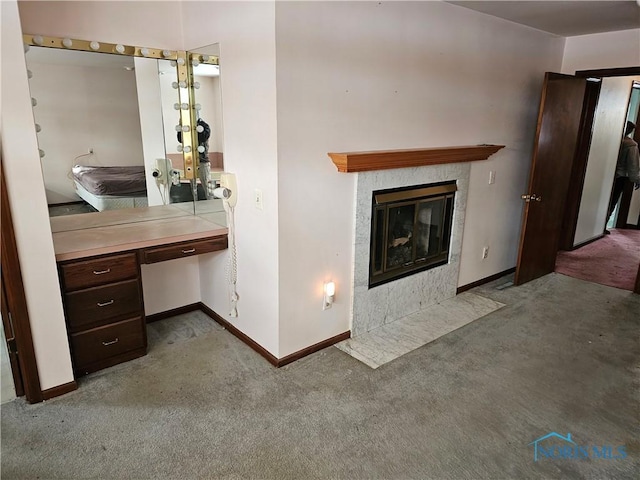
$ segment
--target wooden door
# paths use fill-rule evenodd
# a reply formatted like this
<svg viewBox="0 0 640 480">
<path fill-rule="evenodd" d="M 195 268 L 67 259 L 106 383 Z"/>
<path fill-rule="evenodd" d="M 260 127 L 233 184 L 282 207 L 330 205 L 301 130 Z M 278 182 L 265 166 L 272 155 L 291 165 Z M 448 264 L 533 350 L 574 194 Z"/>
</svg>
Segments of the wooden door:
<svg viewBox="0 0 640 480">
<path fill-rule="evenodd" d="M 517 286 L 554 271 L 556 257 L 558 249 L 566 199 L 576 150 L 587 79 L 547 72 L 544 81 L 538 119 L 528 191 L 524 196 L 525 203 L 515 280 Z"/>
<path fill-rule="evenodd" d="M 9 310 L 6 298 L 4 277 L 2 278 L 0 290 L 1 298 L 1 309 L 2 321 L 9 357 L 13 380 L 16 396 L 24 396 L 24 389 L 17 351 L 17 347 L 11 314 Z"/>
</svg>

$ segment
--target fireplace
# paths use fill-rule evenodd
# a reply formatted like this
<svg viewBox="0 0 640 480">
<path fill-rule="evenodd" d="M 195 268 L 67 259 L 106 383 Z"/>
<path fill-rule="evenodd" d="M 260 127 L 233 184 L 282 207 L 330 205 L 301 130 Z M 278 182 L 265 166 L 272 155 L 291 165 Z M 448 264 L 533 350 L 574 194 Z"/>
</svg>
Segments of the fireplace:
<svg viewBox="0 0 640 480">
<path fill-rule="evenodd" d="M 456 186 L 455 180 L 424 185 L 373 191 L 372 200 L 370 259 L 369 288 L 448 263 Z"/>
</svg>

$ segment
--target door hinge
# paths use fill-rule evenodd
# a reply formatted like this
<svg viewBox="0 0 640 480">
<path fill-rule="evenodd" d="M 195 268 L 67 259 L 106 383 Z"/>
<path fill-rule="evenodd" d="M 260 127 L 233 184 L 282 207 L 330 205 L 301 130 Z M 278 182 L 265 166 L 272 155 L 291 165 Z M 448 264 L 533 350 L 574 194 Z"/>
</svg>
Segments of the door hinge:
<svg viewBox="0 0 640 480">
<path fill-rule="evenodd" d="M 539 196 L 535 194 L 524 194 L 520 197 L 527 202 L 527 203 L 533 201 L 541 202 L 542 199 L 541 196 Z"/>
<path fill-rule="evenodd" d="M 16 338 L 12 338 L 7 340 L 7 346 L 9 354 L 18 354 Z"/>
</svg>

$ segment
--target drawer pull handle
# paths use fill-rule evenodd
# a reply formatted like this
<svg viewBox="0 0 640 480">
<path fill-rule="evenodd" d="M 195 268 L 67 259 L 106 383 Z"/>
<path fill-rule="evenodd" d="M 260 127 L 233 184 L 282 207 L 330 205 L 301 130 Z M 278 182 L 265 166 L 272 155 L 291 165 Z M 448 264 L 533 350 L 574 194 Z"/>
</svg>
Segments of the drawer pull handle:
<svg viewBox="0 0 640 480">
<path fill-rule="evenodd" d="M 114 340 L 106 342 L 103 342 L 101 343 L 105 346 L 109 346 L 117 343 L 120 340 L 117 338 Z"/>
<path fill-rule="evenodd" d="M 196 249 L 194 248 L 193 248 L 186 250 L 182 250 L 182 253 L 185 254 L 192 253 L 196 251 Z"/>
<path fill-rule="evenodd" d="M 93 274 L 98 275 L 100 275 L 110 273 L 111 269 L 109 268 L 105 269 L 107 270 L 97 271 L 93 270 Z"/>
<path fill-rule="evenodd" d="M 113 299 L 107 302 L 102 303 L 98 302 L 97 305 L 99 307 L 103 307 L 111 305 L 116 301 Z"/>
</svg>

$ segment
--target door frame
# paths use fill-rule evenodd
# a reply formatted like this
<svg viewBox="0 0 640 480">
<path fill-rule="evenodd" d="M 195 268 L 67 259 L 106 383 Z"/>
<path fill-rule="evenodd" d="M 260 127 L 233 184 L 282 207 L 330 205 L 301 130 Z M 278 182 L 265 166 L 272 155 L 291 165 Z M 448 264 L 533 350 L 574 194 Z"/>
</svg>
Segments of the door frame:
<svg viewBox="0 0 640 480">
<path fill-rule="evenodd" d="M 8 312 L 2 312 L 3 315 L 11 313 L 11 322 L 16 343 L 18 362 L 26 399 L 29 403 L 35 403 L 43 401 L 43 394 L 41 389 L 26 300 L 11 212 L 4 172 L 0 166 L 0 180 L 1 240 L 0 244 L 1 256 L 1 275 L 4 291 L 6 295 L 5 302 Z"/>
</svg>

